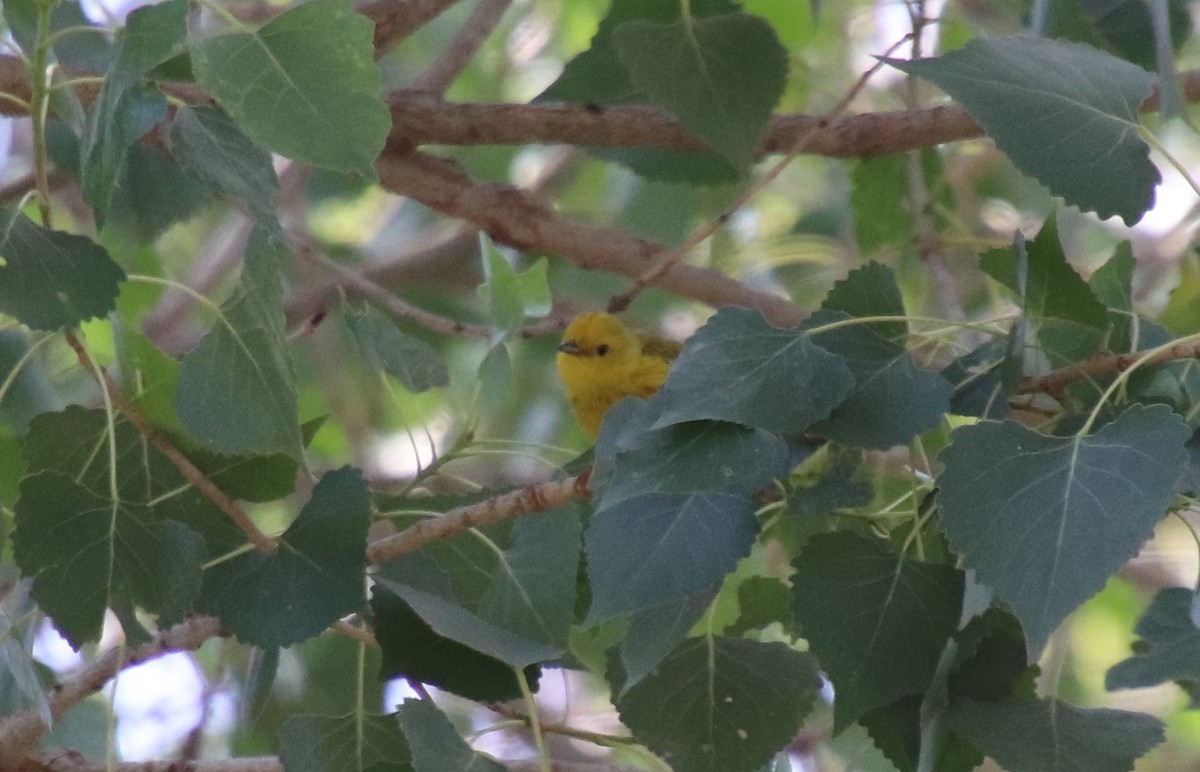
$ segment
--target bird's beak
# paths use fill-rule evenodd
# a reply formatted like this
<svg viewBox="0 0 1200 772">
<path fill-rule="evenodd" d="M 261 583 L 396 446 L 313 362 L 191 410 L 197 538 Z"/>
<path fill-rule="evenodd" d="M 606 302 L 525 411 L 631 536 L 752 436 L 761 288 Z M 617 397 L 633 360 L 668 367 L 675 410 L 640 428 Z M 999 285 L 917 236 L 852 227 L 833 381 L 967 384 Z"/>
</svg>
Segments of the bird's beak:
<svg viewBox="0 0 1200 772">
<path fill-rule="evenodd" d="M 565 341 L 558 347 L 558 351 L 570 355 L 579 355 L 581 352 L 578 342 L 572 339 Z"/>
</svg>

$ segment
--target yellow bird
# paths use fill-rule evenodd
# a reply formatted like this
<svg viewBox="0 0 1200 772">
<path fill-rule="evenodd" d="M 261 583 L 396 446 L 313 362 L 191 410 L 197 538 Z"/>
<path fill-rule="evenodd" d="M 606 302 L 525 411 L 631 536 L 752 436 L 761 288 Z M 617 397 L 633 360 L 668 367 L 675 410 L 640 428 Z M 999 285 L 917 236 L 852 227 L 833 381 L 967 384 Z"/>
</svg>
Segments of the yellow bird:
<svg viewBox="0 0 1200 772">
<path fill-rule="evenodd" d="M 670 363 L 679 353 L 682 347 L 680 343 L 649 335 L 640 335 L 628 329 L 620 320 L 606 313 L 593 312 L 578 316 L 567 327 L 556 360 L 557 369 L 571 404 L 581 425 L 593 439 L 597 436 L 604 416 L 611 407 L 626 396 L 647 397 L 653 394 L 666 379 Z"/>
</svg>

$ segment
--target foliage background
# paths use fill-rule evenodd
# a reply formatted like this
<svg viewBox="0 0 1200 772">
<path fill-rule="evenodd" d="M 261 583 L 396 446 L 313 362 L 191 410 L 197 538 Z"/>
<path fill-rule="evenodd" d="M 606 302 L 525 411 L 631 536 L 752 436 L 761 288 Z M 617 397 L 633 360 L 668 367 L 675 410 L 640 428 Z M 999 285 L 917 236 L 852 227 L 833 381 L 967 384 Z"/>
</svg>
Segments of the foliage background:
<svg viewBox="0 0 1200 772">
<path fill-rule="evenodd" d="M 1044 152 L 1036 103 L 1005 111 L 987 126 L 1003 153 L 963 115 L 928 111 L 944 98 L 929 82 L 885 66 L 847 104 L 874 57 L 939 53 L 1033 29 L 1047 39 L 1073 38 L 1111 52 L 1096 64 L 1098 91 L 1135 119 L 1143 76 L 1107 68 L 1115 56 L 1182 76 L 1177 105 L 1195 101 L 1193 3 L 785 3 L 754 0 L 741 7 L 765 22 L 786 56 L 787 71 L 744 52 L 766 51 L 756 25 L 736 45 L 716 95 L 729 97 L 727 121 L 710 97 L 689 108 L 660 44 L 633 71 L 659 73 L 633 85 L 603 81 L 603 67 L 556 81 L 607 18 L 631 13 L 628 2 L 325 3 L 317 24 L 297 24 L 297 50 L 313 60 L 328 127 L 300 126 L 300 118 L 275 110 L 258 126 L 254 101 L 287 91 L 287 83 L 251 78 L 270 63 L 238 60 L 244 40 L 207 36 L 225 26 L 216 9 L 164 4 L 138 33 L 69 35 L 42 53 L 66 88 L 46 96 L 57 119 L 41 138 L 19 100 L 37 102 L 37 82 L 15 52 L 1 57 L 6 238 L 23 233 L 10 212 L 89 238 L 128 273 L 160 279 L 122 282 L 115 311 L 96 309 L 42 325 L 19 304 L 28 286 L 0 273 L 0 372 L 16 372 L 0 399 L 0 500 L 6 537 L 4 713 L 42 716 L 51 676 L 29 654 L 65 673 L 96 661 L 154 616 L 182 617 L 169 598 L 104 598 L 120 614 L 99 624 L 62 598 L 79 589 L 66 577 L 54 619 L 83 657 L 63 653 L 52 627 L 30 602 L 34 557 L 18 568 L 18 496 L 37 496 L 18 481 L 39 468 L 46 502 L 62 500 L 72 476 L 108 486 L 106 464 L 54 470 L 77 439 L 104 431 L 66 406 L 106 405 L 85 361 L 106 366 L 139 408 L 271 534 L 281 534 L 300 510 L 316 520 L 364 493 L 347 464 L 363 471 L 376 513 L 396 509 L 416 478 L 432 512 L 544 481 L 589 444 L 568 413 L 552 370 L 553 352 L 565 319 L 603 305 L 645 273 L 658 244 L 675 246 L 709 224 L 713 234 L 687 253 L 684 267 L 651 281 L 627 315 L 640 326 L 683 339 L 725 304 L 758 308 L 775 323 L 823 312 L 868 316 L 844 295 L 866 287 L 871 312 L 913 316 L 912 328 L 879 332 L 907 342 L 920 366 L 938 369 L 988 338 L 971 326 L 1024 313 L 1039 332 L 1015 377 L 1045 374 L 1117 346 L 1109 313 L 1162 324 L 1167 340 L 1200 331 L 1200 272 L 1193 246 L 1196 194 L 1160 152 L 1153 159 L 1164 178 L 1145 216 L 1150 170 L 1133 162 L 1102 164 L 1090 180 L 1070 152 L 1108 150 L 1109 134 L 1075 136 Z M 192 697 L 173 742 L 140 749 L 126 695 L 151 692 L 128 668 L 120 676 L 116 699 L 118 750 L 105 692 L 75 705 L 42 744 L 77 749 L 98 763 L 118 756 L 197 759 L 280 756 L 289 768 L 344 768 L 305 739 L 325 736 L 318 718 L 390 711 L 409 692 L 375 677 L 396 666 L 397 649 L 321 630 L 354 608 L 363 566 L 353 570 L 359 526 L 318 530 L 325 557 L 345 570 L 335 583 L 279 568 L 278 617 L 251 608 L 239 642 L 193 631 L 195 651 L 152 660 L 172 693 Z M 953 423 L 899 429 L 900 439 L 847 443 L 844 468 L 832 449 L 794 484 L 824 480 L 835 503 L 795 498 L 777 531 L 739 565 L 703 621 L 722 641 L 796 641 L 773 579 L 817 530 L 831 555 L 866 561 L 850 532 L 911 546 L 919 533 L 917 570 L 956 562 L 923 516 L 938 455 Z M 1182 681 L 1139 690 L 1107 691 L 1104 674 L 1128 657 L 1137 622 L 1161 587 L 1195 587 L 1197 547 L 1181 518 L 1161 520 L 1153 540 L 1062 625 L 1045 628 L 1038 693 L 1086 707 L 1118 707 L 1166 719 L 1166 740 L 1138 762 L 1144 770 L 1194 766 L 1198 753 L 1194 711 L 1187 710 L 1196 666 L 1131 682 Z M 602 674 L 611 627 L 572 627 L 572 663 L 593 671 L 545 669 L 540 678 L 543 721 L 572 727 L 549 750 L 564 769 L 604 754 L 605 764 L 654 768 L 647 754 L 583 732 L 619 731 Z M 874 739 L 822 701 L 787 746 L 793 763 L 823 768 L 889 768 Z M 528 704 L 512 703 L 501 713 L 437 690 L 438 701 L 463 735 L 498 726 L 478 746 L 518 767 L 535 754 L 526 729 L 505 724 L 528 715 Z M 1082 277 L 1106 265 L 1133 272 L 1094 305 L 1064 272 L 1043 279 L 1051 298 L 1040 305 L 1011 291 L 1023 271 L 1015 233 L 1025 234 L 1030 263 L 1057 260 L 1057 246 Z M 227 400 L 206 376 L 244 372 L 234 361 L 244 339 L 249 363 L 291 359 L 288 383 L 233 384 Z M 1150 133 L 1187 169 L 1197 157 L 1188 121 L 1142 114 Z M 5 0 L 8 33 L 33 60 L 38 3 Z M 683 124 L 718 149 L 718 158 L 657 160 L 644 149 L 694 143 L 661 108 L 683 116 Z M 438 733 L 444 726 L 411 702 L 404 735 L 448 742 L 414 767 L 462 750 Z M 1176 46 L 1163 55 L 1146 25 L 1121 24 L 1120 12 L 1168 13 Z M 974 62 L 943 59 L 943 71 L 908 68 L 937 82 L 987 124 L 952 78 Z M 1030 63 L 1036 78 L 1053 75 L 1057 59 L 985 50 L 980 58 L 1002 68 Z M 1139 400 L 1167 403 L 1194 428 L 1192 371 L 1174 372 L 1181 393 Z M 159 26 L 186 12 L 188 59 L 178 44 L 154 51 Z M 774 114 L 753 177 L 737 179 L 757 136 L 746 129 Z M 1062 423 L 1074 431 L 1096 402 L 1096 392 L 1071 393 Z M 185 487 L 166 464 L 115 486 Z M 235 613 L 243 576 L 204 571 Z M 261 24 L 285 6 L 228 4 L 241 23 Z M 155 585 L 196 546 L 182 536 L 153 571 Z M 39 414 L 57 413 L 38 462 L 30 433 Z M 253 456 L 249 482 L 205 452 Z M 1044 427 L 1047 404 L 1016 398 L 1024 423 Z M 814 560 L 800 571 L 837 584 L 839 562 Z M 74 3 L 55 5 L 54 28 L 86 21 Z M 196 527 L 219 545 L 242 540 L 227 524 Z M 916 109 L 918 120 L 873 123 L 868 113 Z M 55 331 L 79 321 L 87 358 Z M 121 11 L 88 9 L 97 26 L 122 28 Z M 766 181 L 773 164 L 810 131 L 808 146 Z M 837 302 L 827 300 L 835 284 L 875 260 Z M 292 491 L 296 460 L 321 477 L 328 499 L 304 475 Z M 960 536 L 943 527 L 960 554 L 975 514 L 967 507 Z M 499 658 L 519 668 L 548 658 L 504 651 Z M 1 268 L 18 266 L 16 240 L 0 248 Z M 124 449 L 140 442 L 127 422 L 113 433 Z M 746 461 L 741 468 L 768 471 L 745 494 L 768 486 L 771 465 Z M 277 218 L 283 249 L 254 225 Z M 751 178 L 767 183 L 726 217 Z M 482 666 L 472 673 L 470 691 L 500 676 Z M 837 629 L 830 617 L 802 636 L 820 649 L 821 629 Z M 578 545 L 568 525 L 538 537 Z M 401 325 L 347 303 L 364 297 Z M 398 563 L 379 580 L 410 586 Z M 611 605 L 627 595 L 611 587 L 592 588 Z M 237 335 L 204 337 L 224 317 Z M 48 171 L 39 182 L 36 149 L 44 145 Z M 1188 489 L 1168 503 L 1186 518 Z M 209 95 L 235 117 L 201 109 Z M 701 20 L 722 4 L 691 2 Z M 80 296 L 104 295 L 94 273 Z M 649 486 L 683 485 L 662 471 Z M 1113 146 L 1139 152 L 1135 132 Z M 1057 130 L 1069 134 L 1080 123 L 1073 112 Z M 998 746 L 1030 744 L 1015 730 Z M 916 422 L 917 405 L 890 407 Z M 816 395 L 837 391 L 813 375 Z M 1070 347 L 1096 332 L 1090 351 Z"/>
</svg>

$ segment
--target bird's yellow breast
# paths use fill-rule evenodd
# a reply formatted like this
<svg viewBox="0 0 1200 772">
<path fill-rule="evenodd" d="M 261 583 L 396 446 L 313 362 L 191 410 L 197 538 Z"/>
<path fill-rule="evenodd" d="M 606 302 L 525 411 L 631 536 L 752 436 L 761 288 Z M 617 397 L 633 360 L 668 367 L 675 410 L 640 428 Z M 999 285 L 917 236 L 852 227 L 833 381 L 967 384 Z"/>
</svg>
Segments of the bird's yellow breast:
<svg viewBox="0 0 1200 772">
<path fill-rule="evenodd" d="M 654 393 L 666 379 L 670 361 L 678 352 L 680 344 L 653 338 L 643 340 L 629 330 L 616 318 L 604 313 L 589 313 L 577 317 L 567 328 L 556 359 L 557 370 L 564 384 L 568 398 L 582 427 L 594 438 L 606 413 L 615 403 L 628 396 L 647 397 Z"/>
</svg>

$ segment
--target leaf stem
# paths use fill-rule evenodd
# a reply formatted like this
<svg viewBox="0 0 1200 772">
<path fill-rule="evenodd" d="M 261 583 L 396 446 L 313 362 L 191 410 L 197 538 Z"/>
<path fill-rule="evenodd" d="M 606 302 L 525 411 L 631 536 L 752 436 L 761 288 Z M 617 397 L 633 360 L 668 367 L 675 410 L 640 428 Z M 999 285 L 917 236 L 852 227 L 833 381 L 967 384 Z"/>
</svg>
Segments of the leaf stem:
<svg viewBox="0 0 1200 772">
<path fill-rule="evenodd" d="M 522 668 L 514 667 L 513 669 L 527 709 L 530 730 L 533 736 L 538 755 L 540 772 L 552 772 L 552 767 L 541 728 L 540 723 L 540 718 L 537 705 Z"/>
</svg>

